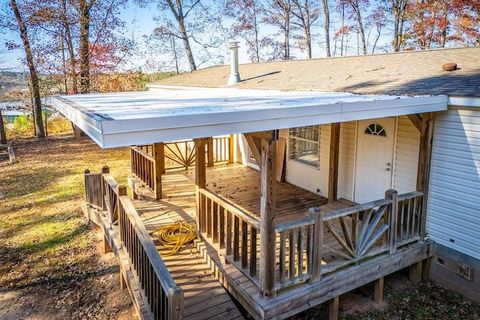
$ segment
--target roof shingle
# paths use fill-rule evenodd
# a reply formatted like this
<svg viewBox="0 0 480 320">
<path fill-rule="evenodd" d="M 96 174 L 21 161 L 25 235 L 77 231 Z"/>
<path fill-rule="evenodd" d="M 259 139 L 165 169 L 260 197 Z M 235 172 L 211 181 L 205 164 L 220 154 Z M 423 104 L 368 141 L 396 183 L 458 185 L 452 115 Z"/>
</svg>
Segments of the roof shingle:
<svg viewBox="0 0 480 320">
<path fill-rule="evenodd" d="M 452 96 L 463 96 L 480 97 L 480 47 L 442 49 L 371 55 L 313 59 L 309 60 L 283 61 L 248 64 L 240 64 L 240 73 L 243 80 L 234 87 L 256 89 L 273 89 L 303 91 L 308 90 L 319 91 L 348 92 L 364 94 L 386 94 L 419 95 L 426 94 L 430 95 L 445 94 Z M 165 85 L 174 85 L 208 87 L 222 87 L 226 86 L 229 74 L 229 66 L 224 65 L 202 69 L 194 72 L 168 78 L 157 83 Z M 459 69 L 454 71 L 443 71 L 442 65 L 449 62 L 453 62 L 458 64 Z"/>
</svg>

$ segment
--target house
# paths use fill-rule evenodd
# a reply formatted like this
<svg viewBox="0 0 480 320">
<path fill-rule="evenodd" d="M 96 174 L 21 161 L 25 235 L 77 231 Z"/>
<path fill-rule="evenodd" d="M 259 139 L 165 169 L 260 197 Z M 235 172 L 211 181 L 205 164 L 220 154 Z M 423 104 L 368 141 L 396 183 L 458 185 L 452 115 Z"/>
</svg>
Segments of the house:
<svg viewBox="0 0 480 320">
<path fill-rule="evenodd" d="M 170 78 L 151 85 L 149 92 L 55 97 L 53 105 L 102 147 L 132 146 L 131 155 L 133 200 L 128 198 L 125 187 L 119 187 L 107 171 L 85 174 L 87 214 L 104 229 L 107 248 L 116 252 L 122 271 L 122 281 L 130 290 L 141 315 L 156 318 L 200 318 L 208 313 L 198 311 L 208 309 L 213 318 L 238 317 L 222 302 L 217 309 L 198 297 L 207 284 L 198 283 L 196 295 L 191 293 L 182 259 L 193 259 L 181 254 L 169 258 L 155 242 L 155 230 L 163 224 L 179 219 L 196 224 L 200 237 L 195 243 L 197 252 L 223 286 L 218 292 L 226 289 L 255 319 L 281 319 L 327 301 L 330 305 L 331 319 L 336 319 L 340 295 L 370 282 L 375 282 L 375 299 L 381 302 L 383 295 L 383 276 L 409 267 L 412 280 L 426 277 L 480 301 L 480 285 L 475 273 L 480 267 L 479 143 L 480 119 L 480 48 L 447 49 L 365 56 L 236 65 L 236 46 L 232 46 L 232 66 L 218 66 Z M 188 168 L 195 164 L 195 170 L 169 170 L 168 165 Z M 449 68 L 443 69 L 445 63 L 457 63 Z M 226 88 L 240 78 L 244 80 Z"/>
</svg>

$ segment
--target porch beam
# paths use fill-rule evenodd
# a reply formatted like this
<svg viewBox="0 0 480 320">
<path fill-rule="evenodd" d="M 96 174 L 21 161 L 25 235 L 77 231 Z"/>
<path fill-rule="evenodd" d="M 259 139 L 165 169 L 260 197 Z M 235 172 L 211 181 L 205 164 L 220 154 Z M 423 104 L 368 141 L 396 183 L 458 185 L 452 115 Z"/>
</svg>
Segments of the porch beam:
<svg viewBox="0 0 480 320">
<path fill-rule="evenodd" d="M 278 140 L 279 136 L 279 131 L 277 130 L 270 130 L 268 131 L 263 131 L 246 133 L 245 136 L 249 136 L 254 138 L 267 140 L 270 141 L 274 141 Z"/>
<path fill-rule="evenodd" d="M 274 219 L 276 207 L 276 144 L 276 140 L 261 139 L 261 162 L 259 163 L 261 171 L 261 197 L 260 220 L 260 275 L 259 279 L 261 292 L 268 297 L 274 294 L 275 270 L 275 245 L 276 239 L 274 225 Z"/>
<path fill-rule="evenodd" d="M 421 132 L 422 122 L 422 118 L 417 114 L 409 114 L 408 117 L 412 123 L 417 129 L 420 133 Z"/>
<path fill-rule="evenodd" d="M 208 138 L 201 138 L 197 139 L 194 139 L 195 157 L 195 176 L 196 214 L 196 218 L 197 228 L 200 228 L 201 223 L 200 218 L 202 217 L 201 210 L 200 198 L 200 194 L 199 190 L 206 188 L 206 160 L 205 147 L 208 142 Z"/>
<path fill-rule="evenodd" d="M 429 187 L 429 181 L 431 162 L 433 135 L 434 126 L 432 113 L 422 114 L 422 121 L 419 152 L 417 175 L 417 191 L 423 192 L 422 219 L 420 227 L 420 234 L 422 241 L 425 234 L 425 229 L 428 191 Z"/>
<path fill-rule="evenodd" d="M 331 203 L 337 200 L 338 178 L 339 153 L 340 129 L 340 123 L 331 123 L 330 146 L 329 169 L 328 195 L 328 202 Z"/>
<path fill-rule="evenodd" d="M 152 155 L 154 159 L 154 177 L 155 181 L 154 186 L 155 199 L 162 199 L 162 175 L 165 171 L 164 143 L 155 143 L 152 147 Z"/>
<path fill-rule="evenodd" d="M 207 147 L 207 166 L 209 167 L 213 167 L 214 165 L 214 141 L 213 137 L 209 137 L 211 138 L 208 138 Z"/>
</svg>

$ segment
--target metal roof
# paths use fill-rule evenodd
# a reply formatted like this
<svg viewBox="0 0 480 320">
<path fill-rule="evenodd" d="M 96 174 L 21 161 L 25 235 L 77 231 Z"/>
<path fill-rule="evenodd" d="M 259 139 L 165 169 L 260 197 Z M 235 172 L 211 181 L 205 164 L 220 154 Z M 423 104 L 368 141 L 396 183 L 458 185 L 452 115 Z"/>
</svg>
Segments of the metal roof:
<svg viewBox="0 0 480 320">
<path fill-rule="evenodd" d="M 253 90 L 226 88 L 158 87 L 153 91 L 125 93 L 74 95 L 53 97 L 52 103 L 55 107 L 103 148 L 148 144 L 157 142 L 206 137 L 228 134 L 242 133 L 357 120 L 447 110 L 447 96 L 414 96 L 362 95 L 346 93 L 307 92 L 268 90 Z"/>
</svg>

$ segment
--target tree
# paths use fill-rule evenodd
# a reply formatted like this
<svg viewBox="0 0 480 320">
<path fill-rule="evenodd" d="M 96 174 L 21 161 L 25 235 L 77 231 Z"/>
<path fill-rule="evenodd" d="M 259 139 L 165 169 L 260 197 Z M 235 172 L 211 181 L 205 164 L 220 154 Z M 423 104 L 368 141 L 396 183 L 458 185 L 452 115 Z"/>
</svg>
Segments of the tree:
<svg viewBox="0 0 480 320">
<path fill-rule="evenodd" d="M 77 9 L 79 14 L 80 35 L 79 42 L 80 78 L 80 93 L 90 93 L 90 50 L 89 46 L 90 38 L 90 12 L 95 2 L 94 0 L 79 0 Z"/>
<path fill-rule="evenodd" d="M 290 60 L 290 44 L 291 22 L 290 24 L 292 6 L 291 5 L 291 0 L 271 0 L 266 7 L 266 13 L 263 20 L 267 23 L 271 25 L 280 29 L 281 33 L 283 33 L 282 50 L 283 55 L 282 56 L 283 60 Z M 274 40 L 270 43 L 274 46 Z"/>
<path fill-rule="evenodd" d="M 30 75 L 30 82 L 32 93 L 33 103 L 34 107 L 35 125 L 35 130 L 37 138 L 44 138 L 46 137 L 44 128 L 43 124 L 42 113 L 42 107 L 40 93 L 40 89 L 39 80 L 30 43 L 27 27 L 25 23 L 16 0 L 10 0 L 10 7 L 14 14 L 20 34 L 22 41 L 25 53 L 27 63 Z"/>
<path fill-rule="evenodd" d="M 326 48 L 326 53 L 327 57 L 331 57 L 330 40 L 330 18 L 329 5 L 328 0 L 322 0 L 323 2 L 324 25 L 325 38 Z"/>
<path fill-rule="evenodd" d="M 407 10 L 407 5 L 409 4 L 409 0 L 389 0 L 390 5 L 390 9 L 393 15 L 393 25 L 394 23 L 393 38 L 392 44 L 394 52 L 398 52 L 403 44 L 403 36 L 404 26 Z"/>
<path fill-rule="evenodd" d="M 318 19 L 320 10 L 315 1 L 307 0 L 292 0 L 293 7 L 291 12 L 295 18 L 292 22 L 302 28 L 304 34 L 303 38 L 304 42 L 307 52 L 307 56 L 310 60 L 312 57 L 312 33 L 311 28 L 314 23 Z M 329 44 L 327 44 L 327 52 L 329 52 Z"/>
<path fill-rule="evenodd" d="M 363 54 L 368 54 L 366 37 L 364 23 L 362 17 L 362 7 L 368 4 L 368 0 L 340 0 L 345 2 L 346 6 L 350 9 L 351 17 L 356 21 L 357 27 L 359 34 L 361 48 Z"/>
<path fill-rule="evenodd" d="M 2 112 L 2 109 L 0 109 L 0 144 L 7 144 L 6 134 L 5 129 Z"/>
<path fill-rule="evenodd" d="M 233 22 L 231 26 L 232 32 L 232 39 L 238 36 L 244 39 L 251 61 L 256 62 L 260 62 L 261 58 L 260 49 L 260 24 L 262 15 L 264 10 L 262 4 L 257 0 L 230 0 L 225 3 L 225 11 L 227 16 L 233 19 Z"/>
</svg>

